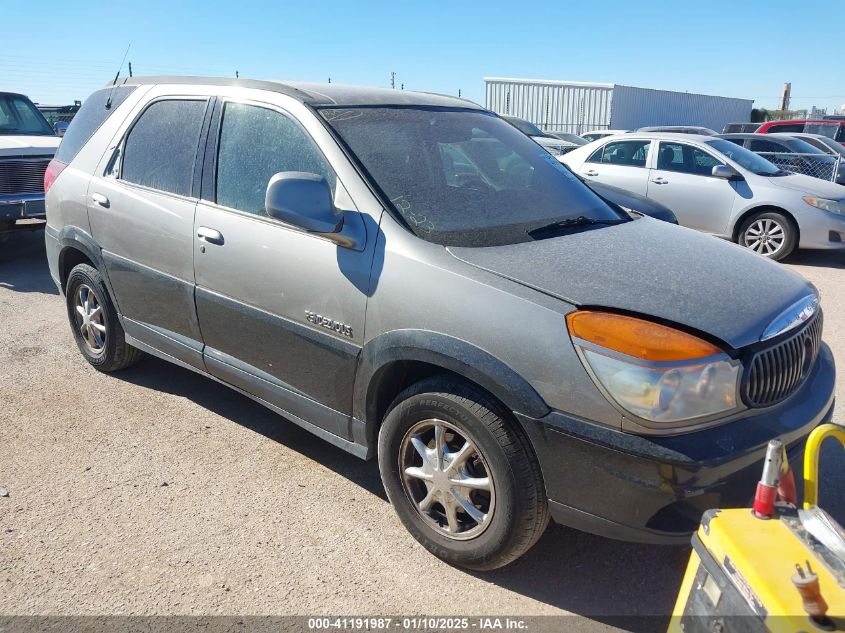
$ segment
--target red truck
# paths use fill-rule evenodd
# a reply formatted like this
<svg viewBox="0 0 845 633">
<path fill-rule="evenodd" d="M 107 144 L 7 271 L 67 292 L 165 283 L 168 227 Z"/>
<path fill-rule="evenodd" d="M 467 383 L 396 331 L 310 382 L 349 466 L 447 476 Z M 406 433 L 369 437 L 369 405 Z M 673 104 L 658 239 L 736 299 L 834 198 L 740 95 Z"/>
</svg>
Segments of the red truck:
<svg viewBox="0 0 845 633">
<path fill-rule="evenodd" d="M 758 133 L 788 133 L 801 132 L 825 135 L 845 145 L 845 120 L 819 119 L 800 119 L 794 120 L 771 121 L 763 123 L 756 131 Z"/>
</svg>

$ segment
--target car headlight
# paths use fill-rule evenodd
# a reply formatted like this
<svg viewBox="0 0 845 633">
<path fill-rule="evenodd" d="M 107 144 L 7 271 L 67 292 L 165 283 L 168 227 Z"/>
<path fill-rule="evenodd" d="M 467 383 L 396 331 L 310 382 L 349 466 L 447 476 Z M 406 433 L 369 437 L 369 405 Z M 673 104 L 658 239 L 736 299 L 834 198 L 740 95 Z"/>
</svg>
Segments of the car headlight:
<svg viewBox="0 0 845 633">
<path fill-rule="evenodd" d="M 828 199 L 814 197 L 809 195 L 802 198 L 808 204 L 817 208 L 834 213 L 845 215 L 845 201 L 839 201 Z"/>
<path fill-rule="evenodd" d="M 648 421 L 671 423 L 722 414 L 742 408 L 737 396 L 741 374 L 741 363 L 731 358 L 720 348 L 700 338 L 672 328 L 634 317 L 598 311 L 575 311 L 566 316 L 569 333 L 588 371 L 603 391 L 626 412 Z"/>
<path fill-rule="evenodd" d="M 544 145 L 544 149 L 554 156 L 561 156 L 566 153 L 562 147 L 558 146 L 548 145 Z"/>
</svg>

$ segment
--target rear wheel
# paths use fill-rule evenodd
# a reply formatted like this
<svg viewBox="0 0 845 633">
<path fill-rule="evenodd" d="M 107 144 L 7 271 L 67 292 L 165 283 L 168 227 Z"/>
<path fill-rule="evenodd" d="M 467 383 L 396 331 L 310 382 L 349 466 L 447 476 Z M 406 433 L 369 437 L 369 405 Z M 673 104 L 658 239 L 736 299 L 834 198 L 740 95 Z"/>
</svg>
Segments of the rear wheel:
<svg viewBox="0 0 845 633">
<path fill-rule="evenodd" d="M 68 316 L 73 334 L 81 353 L 90 364 L 101 371 L 107 372 L 119 370 L 134 364 L 141 357 L 142 352 L 126 343 L 125 335 L 100 273 L 93 267 L 87 264 L 80 264 L 73 268 L 68 277 L 65 294 Z"/>
<path fill-rule="evenodd" d="M 401 521 L 416 539 L 431 552 L 448 563 L 477 570 L 490 570 L 508 564 L 526 552 L 540 537 L 548 524 L 549 514 L 540 469 L 527 440 L 505 412 L 485 394 L 470 386 L 447 377 L 436 377 L 412 386 L 397 397 L 380 430 L 378 448 L 379 468 L 386 491 Z"/>
<path fill-rule="evenodd" d="M 766 212 L 752 215 L 743 222 L 738 235 L 738 243 L 743 246 L 765 257 L 778 261 L 786 257 L 795 249 L 797 240 L 797 231 L 791 221 L 782 214 L 774 212 Z"/>
</svg>

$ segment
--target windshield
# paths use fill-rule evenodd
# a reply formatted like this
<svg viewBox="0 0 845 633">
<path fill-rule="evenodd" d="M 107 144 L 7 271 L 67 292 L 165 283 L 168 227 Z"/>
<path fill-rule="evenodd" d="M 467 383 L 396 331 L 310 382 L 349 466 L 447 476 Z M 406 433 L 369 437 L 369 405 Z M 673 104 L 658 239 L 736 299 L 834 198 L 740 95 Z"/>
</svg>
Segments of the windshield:
<svg viewBox="0 0 845 633">
<path fill-rule="evenodd" d="M 806 123 L 803 130 L 806 133 L 821 134 L 835 140 L 839 128 L 838 124 L 830 123 Z"/>
<path fill-rule="evenodd" d="M 796 153 L 819 154 L 826 155 L 827 153 L 805 141 L 805 140 L 794 138 L 789 140 L 789 147 Z"/>
<path fill-rule="evenodd" d="M 54 131 L 34 105 L 27 99 L 19 95 L 0 93 L 0 135 L 55 135 Z"/>
<path fill-rule="evenodd" d="M 789 172 L 783 172 L 776 166 L 761 156 L 730 141 L 723 139 L 706 140 L 706 144 L 712 147 L 720 153 L 737 163 L 742 167 L 758 175 L 765 176 L 777 176 L 784 175 Z"/>
<path fill-rule="evenodd" d="M 534 124 L 526 120 L 515 117 L 511 117 L 505 116 L 504 119 L 523 133 L 530 136 L 546 136 L 546 134 L 538 127 Z"/>
<path fill-rule="evenodd" d="M 529 138 L 495 115 L 481 111 L 447 108 L 403 107 L 364 107 L 350 109 L 322 108 L 319 112 L 348 146 L 412 232 L 423 239 L 440 244 L 458 246 L 491 246 L 531 241 L 530 232 L 553 223 L 580 217 L 600 221 L 618 221 L 625 216 L 607 205 L 555 158 Z"/>
</svg>

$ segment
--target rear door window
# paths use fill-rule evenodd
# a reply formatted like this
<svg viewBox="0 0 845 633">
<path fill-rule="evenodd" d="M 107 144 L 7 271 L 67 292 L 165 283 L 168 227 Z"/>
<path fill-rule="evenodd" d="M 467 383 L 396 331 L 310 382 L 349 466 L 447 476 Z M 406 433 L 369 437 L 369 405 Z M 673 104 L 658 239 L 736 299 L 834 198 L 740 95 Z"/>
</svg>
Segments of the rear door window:
<svg viewBox="0 0 845 633">
<path fill-rule="evenodd" d="M 617 165 L 624 166 L 645 167 L 650 141 L 646 140 L 630 141 L 620 141 L 608 143 L 591 155 L 587 162 Z"/>
<path fill-rule="evenodd" d="M 230 102 L 225 105 L 220 135 L 218 155 L 216 201 L 219 205 L 259 215 L 265 214 L 265 195 L 267 186 L 272 176 L 279 172 L 306 172 L 324 176 L 334 192 L 336 180 L 334 173 L 312 139 L 298 123 L 290 117 L 278 111 L 259 106 Z"/>
<path fill-rule="evenodd" d="M 788 148 L 778 143 L 766 140 L 759 140 L 755 139 L 750 141 L 749 145 L 749 149 L 754 152 L 775 153 L 782 153 L 791 151 Z"/>
<path fill-rule="evenodd" d="M 207 100 L 169 99 L 154 102 L 146 108 L 130 130 L 124 144 L 120 178 L 124 181 L 166 192 L 184 196 L 190 196 L 201 128 L 207 104 Z"/>
</svg>

